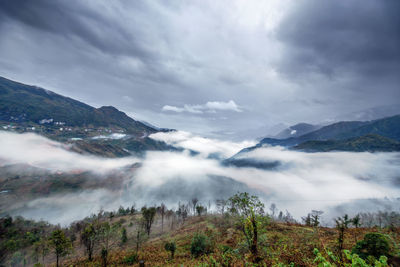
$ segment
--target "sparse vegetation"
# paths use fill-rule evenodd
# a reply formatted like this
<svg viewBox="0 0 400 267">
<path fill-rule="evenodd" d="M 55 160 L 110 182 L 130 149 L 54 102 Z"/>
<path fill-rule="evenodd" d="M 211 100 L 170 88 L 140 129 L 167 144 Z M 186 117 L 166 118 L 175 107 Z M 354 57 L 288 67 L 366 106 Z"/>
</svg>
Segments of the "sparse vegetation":
<svg viewBox="0 0 400 267">
<path fill-rule="evenodd" d="M 143 261 L 146 266 L 174 266 L 182 264 L 186 266 L 347 266 L 397 266 L 399 259 L 399 213 L 361 213 L 352 218 L 346 215 L 331 222 L 331 227 L 321 226 L 323 215 L 322 211 L 313 211 L 304 217 L 304 224 L 297 223 L 289 213 L 280 211 L 276 205 L 271 205 L 267 215 L 264 210 L 264 204 L 258 198 L 247 193 L 238 193 L 227 200 L 219 200 L 215 212 L 199 213 L 200 199 L 196 204 L 196 213 L 188 212 L 193 209 L 193 201 L 180 202 L 176 210 L 166 208 L 143 207 L 140 212 L 132 211 L 132 207 L 126 208 L 120 207 L 117 211 L 109 212 L 102 211 L 66 228 L 58 228 L 43 222 L 38 223 L 20 218 L 5 217 L 1 219 L 1 229 L 2 264 L 9 266 L 41 266 L 60 265 L 61 259 L 63 266 L 119 266 L 133 265 Z"/>
</svg>

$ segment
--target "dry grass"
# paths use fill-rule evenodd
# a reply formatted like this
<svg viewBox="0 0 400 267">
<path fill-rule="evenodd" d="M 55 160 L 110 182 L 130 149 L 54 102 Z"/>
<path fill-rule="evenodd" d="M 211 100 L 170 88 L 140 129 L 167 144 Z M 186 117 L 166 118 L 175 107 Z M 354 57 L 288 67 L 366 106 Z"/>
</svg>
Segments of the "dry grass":
<svg viewBox="0 0 400 267">
<path fill-rule="evenodd" d="M 215 215 L 210 215 L 199 217 L 191 217 L 183 224 L 171 230 L 167 224 L 162 234 L 159 220 L 154 228 L 151 236 L 141 248 L 138 254 L 139 260 L 143 260 L 147 266 L 227 266 L 229 260 L 231 266 L 251 266 L 248 260 L 249 256 L 244 245 L 244 238 L 241 232 L 230 219 Z M 288 264 L 293 263 L 297 266 L 316 266 L 313 262 L 314 256 L 313 251 L 315 247 L 323 252 L 327 250 L 335 251 L 338 234 L 336 228 L 313 228 L 295 224 L 271 223 L 260 230 L 260 253 L 263 258 L 263 266 L 273 266 L 279 263 Z M 387 234 L 395 243 L 399 245 L 400 233 L 400 228 L 390 230 L 374 228 L 351 228 L 346 231 L 344 245 L 345 249 L 351 249 L 357 240 L 361 240 L 367 232 L 381 232 Z M 198 232 L 204 233 L 215 241 L 214 253 L 195 259 L 190 255 L 190 246 L 193 235 Z M 124 258 L 135 252 L 135 247 L 131 239 L 126 245 L 114 247 L 109 256 L 109 266 L 130 266 L 124 263 Z M 93 262 L 88 263 L 84 257 L 64 259 L 65 266 L 100 266 L 100 259 L 97 255 Z M 169 260 L 169 254 L 164 248 L 165 241 L 176 241 L 177 249 L 173 260 Z M 125 226 L 129 229 L 128 225 L 131 220 L 131 216 L 124 216 Z M 128 230 L 130 240 L 133 231 Z"/>
</svg>

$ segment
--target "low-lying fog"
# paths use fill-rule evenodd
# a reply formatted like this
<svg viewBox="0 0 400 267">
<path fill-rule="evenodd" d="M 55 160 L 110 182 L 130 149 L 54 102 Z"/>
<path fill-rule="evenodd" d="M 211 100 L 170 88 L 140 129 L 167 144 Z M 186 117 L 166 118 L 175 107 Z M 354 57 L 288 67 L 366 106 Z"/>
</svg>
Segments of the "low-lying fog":
<svg viewBox="0 0 400 267">
<path fill-rule="evenodd" d="M 184 132 L 156 133 L 150 137 L 186 149 L 181 152 L 147 152 L 143 158 L 130 157 L 118 159 L 108 159 L 77 154 L 69 151 L 67 146 L 34 134 L 16 134 L 8 132 L 0 132 L 0 166 L 15 164 L 26 164 L 53 172 L 61 171 L 66 172 L 80 170 L 94 172 L 93 179 L 97 179 L 107 172 L 137 163 L 141 163 L 141 167 L 127 172 L 126 183 L 117 191 L 104 188 L 93 190 L 81 190 L 75 193 L 55 194 L 24 203 L 10 203 L 8 212 L 13 215 L 20 215 L 35 219 L 44 219 L 54 223 L 66 224 L 85 217 L 100 210 L 115 210 L 121 205 L 127 207 L 135 203 L 137 207 L 165 203 L 170 207 L 176 207 L 179 201 L 184 202 L 196 197 L 205 205 L 213 204 L 216 199 L 226 198 L 239 191 L 248 191 L 261 197 L 268 208 L 271 203 L 275 203 L 280 211 L 288 211 L 298 220 L 313 209 L 324 210 L 324 223 L 329 223 L 333 217 L 347 213 L 352 214 L 363 211 L 391 210 L 399 211 L 400 203 L 400 153 L 353 153 L 347 152 L 307 153 L 292 151 L 279 147 L 264 147 L 245 153 L 237 154 L 235 158 L 257 163 L 271 163 L 271 168 L 237 167 L 222 161 L 233 156 L 242 149 L 256 144 L 248 141 L 239 143 L 207 139 Z M 1 198 L 13 191 L 0 194 Z"/>
</svg>

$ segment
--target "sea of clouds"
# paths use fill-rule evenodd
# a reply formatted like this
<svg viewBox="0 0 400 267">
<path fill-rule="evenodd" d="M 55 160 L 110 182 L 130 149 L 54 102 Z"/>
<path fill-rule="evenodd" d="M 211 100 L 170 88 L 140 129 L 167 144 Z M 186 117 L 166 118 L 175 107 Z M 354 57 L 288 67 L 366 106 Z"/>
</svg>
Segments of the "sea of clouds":
<svg viewBox="0 0 400 267">
<path fill-rule="evenodd" d="M 140 162 L 140 168 L 126 169 L 126 181 L 119 191 L 104 188 L 43 196 L 25 203 L 21 203 L 8 211 L 13 215 L 20 215 L 35 219 L 44 219 L 54 223 L 66 224 L 85 217 L 100 210 L 116 210 L 120 205 L 125 206 L 159 205 L 162 201 L 169 207 L 175 208 L 178 202 L 184 203 L 195 197 L 206 206 L 210 204 L 212 209 L 216 199 L 226 198 L 239 191 L 247 191 L 260 197 L 268 207 L 271 203 L 275 203 L 280 211 L 288 211 L 298 220 L 312 210 L 324 210 L 324 223 L 330 223 L 333 217 L 346 213 L 353 214 L 363 211 L 399 211 L 400 183 L 400 153 L 364 153 L 341 152 L 310 153 L 288 150 L 281 147 L 261 147 L 252 151 L 237 153 L 244 148 L 254 145 L 254 141 L 234 142 L 204 138 L 185 132 L 154 133 L 151 138 L 184 149 L 180 151 L 149 151 L 143 158 L 129 157 L 114 159 L 78 154 L 69 150 L 69 145 L 62 144 L 34 134 L 19 134 L 7 132 L 0 132 L 0 166 L 15 164 L 28 164 L 51 172 L 62 171 L 66 172 L 80 170 L 94 173 L 93 179 L 114 170 Z M 232 157 L 257 162 L 279 162 L 277 166 L 269 169 L 252 167 L 240 167 L 224 164 L 224 160 Z"/>
</svg>

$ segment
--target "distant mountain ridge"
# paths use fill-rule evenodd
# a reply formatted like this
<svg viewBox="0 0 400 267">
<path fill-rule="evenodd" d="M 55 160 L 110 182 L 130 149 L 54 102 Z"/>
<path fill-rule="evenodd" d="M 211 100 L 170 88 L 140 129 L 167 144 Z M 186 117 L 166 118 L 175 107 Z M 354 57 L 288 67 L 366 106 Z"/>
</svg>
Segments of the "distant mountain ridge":
<svg viewBox="0 0 400 267">
<path fill-rule="evenodd" d="M 372 121 L 344 121 L 331 124 L 323 127 L 319 129 L 297 137 L 292 137 L 283 139 L 271 138 L 263 138 L 256 146 L 243 149 L 243 150 L 238 153 L 251 151 L 264 145 L 281 146 L 292 148 L 318 151 L 318 145 L 321 146 L 319 151 L 325 151 L 325 146 L 340 146 L 340 150 L 346 150 L 343 146 L 348 145 L 348 151 L 354 151 L 350 146 L 354 140 L 346 140 L 350 142 L 333 142 L 336 141 L 357 138 L 371 134 L 376 135 L 372 139 L 370 135 L 368 141 L 370 143 L 374 140 L 381 143 L 383 151 L 388 151 L 386 144 L 389 148 L 396 143 L 394 142 L 400 142 L 400 115 L 397 115 Z M 373 149 L 371 144 L 367 146 L 367 145 L 364 146 L 367 152 L 369 147 L 374 151 L 380 151 L 378 146 Z M 366 139 L 362 140 L 358 140 L 357 142 L 366 141 Z M 328 143 L 319 142 L 317 141 L 325 141 Z"/>
<path fill-rule="evenodd" d="M 136 135 L 150 134 L 158 131 L 157 130 L 131 118 L 114 107 L 110 106 L 104 106 L 99 108 L 95 108 L 81 102 L 38 87 L 27 85 L 0 77 L 0 121 L 13 122 L 31 122 L 39 124 L 59 122 L 62 125 L 86 127 L 112 127 L 123 130 L 128 133 Z"/>
<path fill-rule="evenodd" d="M 290 147 L 307 141 L 314 140 L 324 140 L 335 139 L 336 135 L 342 134 L 348 132 L 365 125 L 369 122 L 363 122 L 355 121 L 353 122 L 339 122 L 329 125 L 323 127 L 317 130 L 298 137 L 293 137 L 284 139 L 266 138 L 261 140 L 260 144 L 265 144 L 286 146 Z"/>
<path fill-rule="evenodd" d="M 395 116 L 371 121 L 361 122 L 363 121 L 344 121 L 325 126 L 317 130 L 298 137 L 282 139 L 266 138 L 262 139 L 260 143 L 265 144 L 288 146 L 288 147 L 300 144 L 304 142 L 313 140 L 318 141 L 331 140 L 329 139 L 337 140 L 350 138 L 370 134 L 376 134 L 399 141 L 400 141 L 400 114 Z"/>
<path fill-rule="evenodd" d="M 279 139 L 283 139 L 293 137 L 298 137 L 316 130 L 320 129 L 323 126 L 309 124 L 307 123 L 298 123 L 298 124 L 291 126 L 285 129 L 280 132 L 275 136 L 273 138 Z"/>
<path fill-rule="evenodd" d="M 367 152 L 389 152 L 400 151 L 400 142 L 375 134 L 370 134 L 362 136 L 342 140 L 313 141 L 308 141 L 293 147 L 293 149 L 300 150 L 308 152 L 317 152 L 340 151 Z"/>
<path fill-rule="evenodd" d="M 105 106 L 96 108 L 71 98 L 60 95 L 48 90 L 33 86 L 23 84 L 0 77 L 0 128 L 18 133 L 33 132 L 63 143 L 71 144 L 70 149 L 75 152 L 107 157 L 122 157 L 132 155 L 142 156 L 146 151 L 157 150 L 165 150 L 174 151 L 179 149 L 162 142 L 147 137 L 155 132 L 165 132 L 174 130 L 153 127 L 149 124 L 138 122 L 112 106 Z"/>
</svg>

